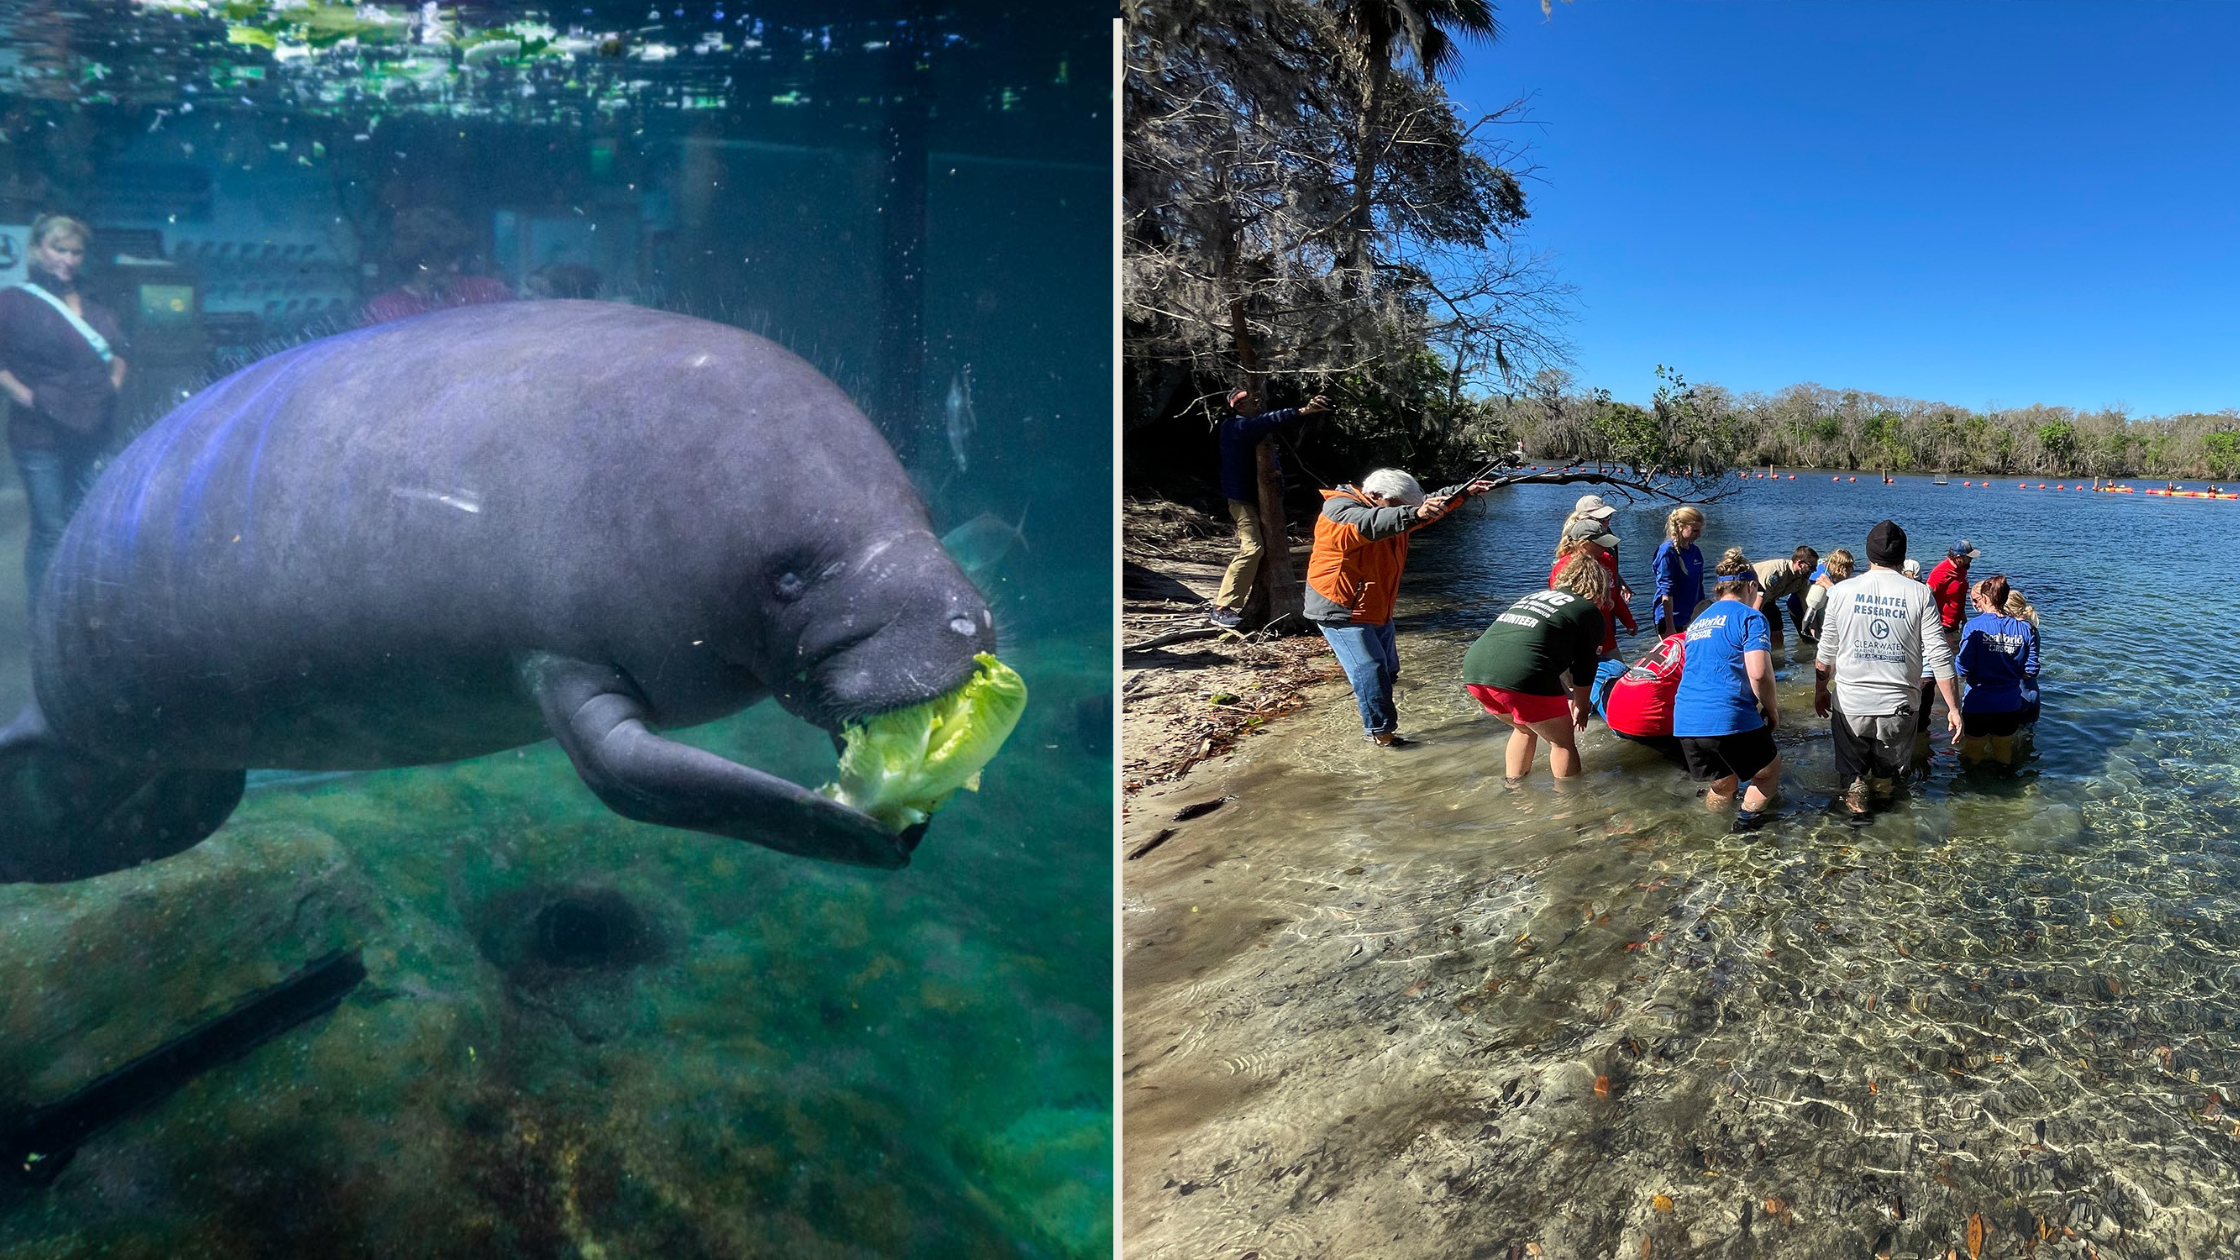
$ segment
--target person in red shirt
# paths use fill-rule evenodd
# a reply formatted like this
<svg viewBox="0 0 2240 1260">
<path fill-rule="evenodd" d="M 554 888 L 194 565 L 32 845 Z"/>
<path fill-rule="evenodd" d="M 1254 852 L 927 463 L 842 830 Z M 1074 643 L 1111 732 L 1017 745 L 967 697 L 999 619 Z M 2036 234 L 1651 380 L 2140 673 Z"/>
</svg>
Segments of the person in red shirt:
<svg viewBox="0 0 2240 1260">
<path fill-rule="evenodd" d="M 1973 559 L 1982 553 L 1963 538 L 1949 550 L 1947 558 L 1930 570 L 1926 580 L 1938 607 L 1941 626 L 1949 649 L 1957 655 L 1962 625 L 1969 616 L 1970 604 L 1968 571 Z M 1929 729 L 1931 703 L 1935 694 L 1935 679 L 1924 678 L 1921 701 L 1916 711 L 1921 733 Z"/>
<path fill-rule="evenodd" d="M 1969 601 L 1969 569 L 1973 559 L 1982 554 L 1963 538 L 1949 550 L 1947 558 L 1931 569 L 1926 581 L 1937 601 L 1941 623 L 1948 637 L 1956 637 L 1959 628 L 1966 618 Z"/>
<path fill-rule="evenodd" d="M 458 216 L 440 207 L 420 207 L 399 212 L 391 229 L 391 259 L 403 283 L 369 300 L 363 314 L 363 324 L 378 324 L 460 306 L 515 300 L 515 295 L 501 280 L 468 272 L 464 268 L 472 246 L 470 232 Z"/>
<path fill-rule="evenodd" d="M 1622 738 L 1651 747 L 1677 764 L 1685 762 L 1679 742 L 1672 734 L 1674 703 L 1683 672 L 1686 634 L 1676 633 L 1668 636 L 1624 672 L 1608 689 L 1602 715 L 1609 729 Z"/>
<path fill-rule="evenodd" d="M 1609 606 L 1604 609 L 1605 634 L 1599 650 L 1604 659 L 1617 657 L 1616 623 L 1622 619 L 1629 633 L 1638 629 L 1633 617 L 1623 601 L 1623 584 L 1617 574 L 1617 562 L 1613 550 L 1619 540 L 1602 521 L 1590 516 L 1575 515 L 1566 527 L 1548 576 L 1548 589 L 1555 589 L 1560 574 L 1579 554 L 1591 555 L 1599 562 L 1609 576 L 1612 595 Z"/>
</svg>

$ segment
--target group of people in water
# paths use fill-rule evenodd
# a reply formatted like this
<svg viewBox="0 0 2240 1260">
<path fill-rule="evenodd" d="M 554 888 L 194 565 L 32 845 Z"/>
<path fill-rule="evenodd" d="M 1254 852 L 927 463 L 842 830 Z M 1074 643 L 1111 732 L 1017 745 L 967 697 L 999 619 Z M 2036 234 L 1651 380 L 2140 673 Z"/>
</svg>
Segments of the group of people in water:
<svg viewBox="0 0 2240 1260">
<path fill-rule="evenodd" d="M 1705 800 L 1715 808 L 1739 800 L 1738 826 L 1753 827 L 1779 790 L 1782 764 L 1772 733 L 1782 720 L 1771 655 L 1783 645 L 1783 612 L 1815 654 L 1815 713 L 1829 719 L 1845 809 L 1863 818 L 1891 797 L 1910 765 L 1927 759 L 1933 704 L 1941 695 L 1950 734 L 1968 765 L 2016 765 L 2039 713 L 2037 613 L 2002 574 L 1970 580 L 1979 549 L 1961 539 L 1925 577 L 1908 555 L 1904 529 L 1885 519 L 1866 534 L 1864 572 L 1849 549 L 1837 548 L 1823 561 L 1811 546 L 1754 562 L 1741 547 L 1729 548 L 1707 576 L 1698 547 L 1705 518 L 1693 505 L 1673 509 L 1655 557 L 1651 608 L 1661 640 L 1630 665 L 1616 655 L 1616 623 L 1631 620 L 1625 585 L 1617 579 L 1610 507 L 1590 494 L 1580 499 L 1562 527 L 1547 590 L 1530 593 L 1496 618 L 1464 656 L 1463 684 L 1486 710 L 1510 723 L 1506 771 L 1512 781 L 1526 775 L 1543 740 L 1558 779 L 1582 772 L 1576 737 L 1596 715 L 1619 737 L 1655 748 L 1707 785 Z"/>
<path fill-rule="evenodd" d="M 1864 538 L 1864 569 L 1850 550 L 1796 546 L 1789 555 L 1753 561 L 1742 547 L 1729 548 L 1708 573 L 1698 543 L 1706 520 L 1694 505 L 1673 508 L 1654 558 L 1650 609 L 1660 640 L 1631 664 L 1619 656 L 1617 627 L 1635 630 L 1631 590 L 1619 574 L 1611 507 L 1592 494 L 1580 498 L 1561 526 L 1546 588 L 1527 594 L 1493 619 L 1463 657 L 1462 683 L 1485 710 L 1510 724 L 1504 770 L 1513 783 L 1528 774 L 1543 741 L 1558 780 L 1583 772 L 1578 736 L 1597 715 L 1620 738 L 1652 747 L 1707 784 L 1704 798 L 1714 809 L 1738 802 L 1737 826 L 1754 828 L 1779 791 L 1783 765 L 1772 733 L 1783 721 L 1771 654 L 1784 645 L 1783 616 L 1814 653 L 1814 713 L 1829 720 L 1845 810 L 1863 819 L 1891 798 L 1910 767 L 1927 762 L 1934 704 L 1942 698 L 1948 732 L 1966 764 L 2012 767 L 2024 756 L 2040 709 L 2038 613 L 2002 575 L 1970 578 L 1979 550 L 1963 538 L 1925 576 L 1908 554 L 1906 532 L 1892 520 L 1876 523 Z M 1428 496 L 1404 471 L 1383 469 L 1326 494 L 1308 573 L 1307 615 L 1329 640 L 1353 688 L 1368 739 L 1384 747 L 1405 746 L 1391 692 L 1399 669 L 1390 620 L 1410 536 L 1487 482 Z"/>
</svg>

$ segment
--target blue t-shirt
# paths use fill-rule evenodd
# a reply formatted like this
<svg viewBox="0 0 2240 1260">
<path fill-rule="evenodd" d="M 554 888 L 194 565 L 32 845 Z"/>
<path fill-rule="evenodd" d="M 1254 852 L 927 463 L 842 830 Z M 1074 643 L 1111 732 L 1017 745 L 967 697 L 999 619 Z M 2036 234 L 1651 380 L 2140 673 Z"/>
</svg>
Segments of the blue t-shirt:
<svg viewBox="0 0 2240 1260">
<path fill-rule="evenodd" d="M 2039 666 L 2035 629 L 2025 620 L 1992 613 L 1978 613 L 1962 626 L 1962 643 L 1954 667 L 1969 683 L 1961 705 L 1964 713 L 2007 713 L 2026 708 L 2037 702 L 2035 681 Z"/>
<path fill-rule="evenodd" d="M 1685 629 L 1695 607 L 1703 598 L 1703 563 L 1700 549 L 1692 543 L 1682 548 L 1668 538 L 1659 545 L 1653 559 L 1654 579 L 1653 601 L 1669 600 L 1669 613 L 1678 629 Z M 1653 607 L 1663 607 L 1653 602 Z"/>
<path fill-rule="evenodd" d="M 1687 627 L 1686 668 L 1674 700 L 1674 736 L 1704 738 L 1752 731 L 1766 724 L 1748 676 L 1745 652 L 1770 650 L 1770 628 L 1763 614 L 1739 600 L 1721 599 L 1706 607 Z"/>
</svg>

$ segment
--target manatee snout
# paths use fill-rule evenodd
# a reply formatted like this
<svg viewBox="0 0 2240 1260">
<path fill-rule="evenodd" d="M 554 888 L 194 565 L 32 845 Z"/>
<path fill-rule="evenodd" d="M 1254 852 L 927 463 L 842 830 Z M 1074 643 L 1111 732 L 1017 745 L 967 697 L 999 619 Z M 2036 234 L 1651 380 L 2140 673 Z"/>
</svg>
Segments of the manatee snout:
<svg viewBox="0 0 2240 1260">
<path fill-rule="evenodd" d="M 830 730 L 870 716 L 922 703 L 962 685 L 973 674 L 975 654 L 995 651 L 994 621 L 983 597 L 929 534 L 925 546 L 890 549 L 880 570 L 862 574 L 856 586 L 833 601 L 845 610 L 802 638 L 801 657 L 809 662 L 807 685 L 787 697 L 795 713 Z"/>
</svg>

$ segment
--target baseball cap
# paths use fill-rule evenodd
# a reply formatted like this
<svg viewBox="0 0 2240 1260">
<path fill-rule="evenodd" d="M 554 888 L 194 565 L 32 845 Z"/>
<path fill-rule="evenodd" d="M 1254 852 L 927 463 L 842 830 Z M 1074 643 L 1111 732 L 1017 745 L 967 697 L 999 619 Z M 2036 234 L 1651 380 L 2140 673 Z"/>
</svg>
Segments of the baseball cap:
<svg viewBox="0 0 2240 1260">
<path fill-rule="evenodd" d="M 1615 534 L 1608 532 L 1602 521 L 1591 518 L 1573 521 L 1565 531 L 1565 538 L 1587 540 L 1606 548 L 1616 547 L 1620 540 Z"/>
<path fill-rule="evenodd" d="M 1866 541 L 1866 552 L 1870 565 L 1897 566 L 1905 559 L 1907 542 L 1906 533 L 1893 521 L 1885 519 L 1871 528 Z"/>
<path fill-rule="evenodd" d="M 1919 559 L 1909 558 L 1903 563 L 1902 570 L 1906 577 L 1918 579 L 1920 571 Z"/>
<path fill-rule="evenodd" d="M 1615 509 L 1607 505 L 1600 496 L 1592 494 L 1580 496 L 1574 507 L 1574 515 L 1592 516 L 1605 521 L 1614 513 Z"/>
<path fill-rule="evenodd" d="M 1952 558 L 1967 558 L 1972 559 L 1980 556 L 1981 552 L 1973 547 L 1968 540 L 1962 539 L 1949 550 L 1948 556 Z"/>
</svg>

